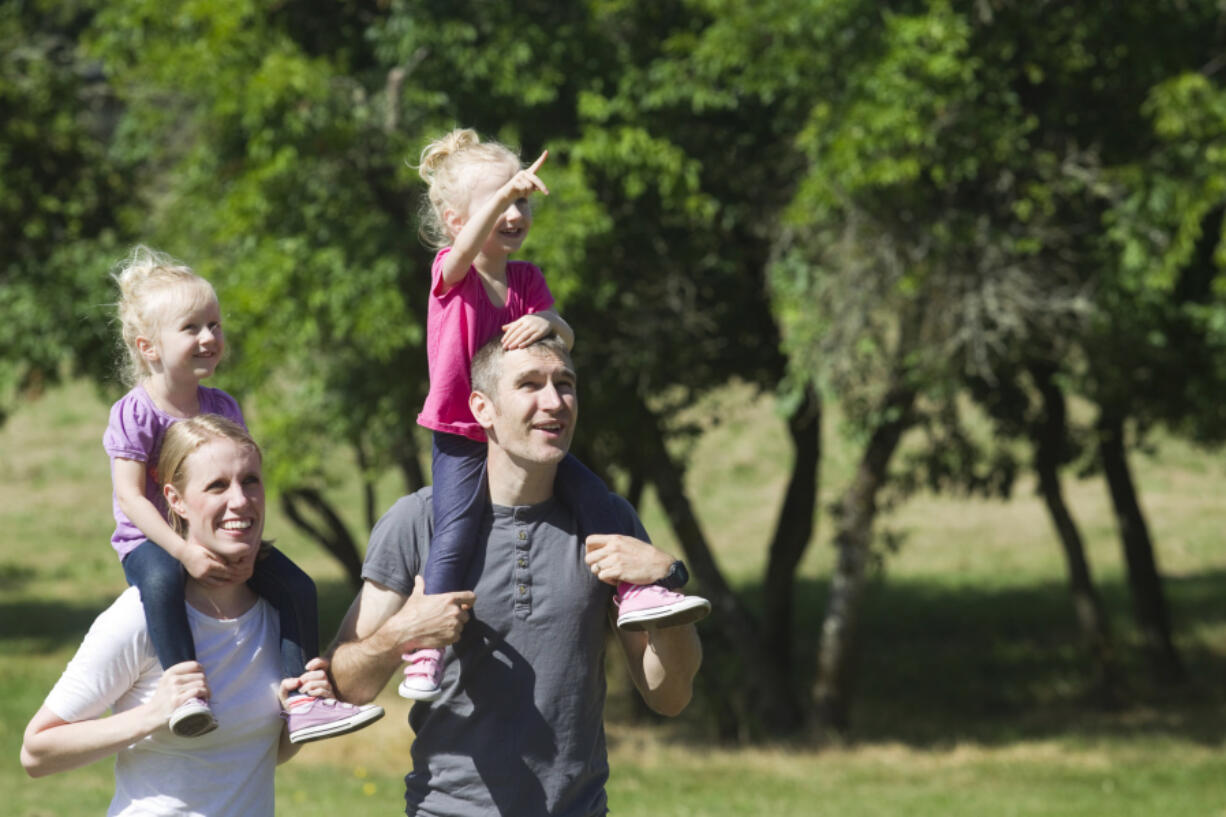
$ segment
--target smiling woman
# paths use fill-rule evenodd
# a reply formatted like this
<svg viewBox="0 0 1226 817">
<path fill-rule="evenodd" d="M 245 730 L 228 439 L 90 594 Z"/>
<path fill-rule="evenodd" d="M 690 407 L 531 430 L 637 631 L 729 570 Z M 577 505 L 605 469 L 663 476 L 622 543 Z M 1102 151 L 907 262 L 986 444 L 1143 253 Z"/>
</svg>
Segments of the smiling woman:
<svg viewBox="0 0 1226 817">
<path fill-rule="evenodd" d="M 260 451 L 242 426 L 216 415 L 201 415 L 174 424 L 167 432 L 158 466 L 173 525 L 191 545 L 201 547 L 227 567 L 223 578 L 187 578 L 187 612 L 199 659 L 162 668 L 152 647 L 137 588 L 129 588 L 94 623 L 74 658 L 26 729 L 21 752 L 22 764 L 32 777 L 73 769 L 114 754 L 116 789 L 108 815 L 205 814 L 215 817 L 271 816 L 274 812 L 274 768 L 297 752 L 281 712 L 292 696 L 332 699 L 326 660 L 314 658 L 299 677 L 282 678 L 279 663 L 279 617 L 271 605 L 248 585 L 257 561 L 277 553 L 262 540 L 265 504 Z M 171 711 L 194 700 L 209 701 L 220 726 L 194 738 L 173 734 L 167 724 Z M 382 716 L 382 709 L 333 703 L 333 707 L 348 707 L 363 725 Z"/>
</svg>

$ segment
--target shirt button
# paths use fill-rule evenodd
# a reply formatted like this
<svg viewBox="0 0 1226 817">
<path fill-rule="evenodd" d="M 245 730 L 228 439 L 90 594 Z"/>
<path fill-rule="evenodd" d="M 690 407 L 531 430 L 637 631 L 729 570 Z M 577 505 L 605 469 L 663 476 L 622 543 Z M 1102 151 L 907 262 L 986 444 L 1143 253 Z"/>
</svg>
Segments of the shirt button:
<svg viewBox="0 0 1226 817">
<path fill-rule="evenodd" d="M 521 529 L 518 533 L 519 540 L 523 541 L 527 539 L 527 532 Z"/>
<path fill-rule="evenodd" d="M 526 586 L 521 584 L 520 586 L 519 584 L 518 590 L 520 595 L 525 595 L 527 591 L 527 590 Z"/>
<path fill-rule="evenodd" d="M 520 568 L 527 568 L 527 562 L 525 558 L 520 558 L 517 563 Z"/>
</svg>

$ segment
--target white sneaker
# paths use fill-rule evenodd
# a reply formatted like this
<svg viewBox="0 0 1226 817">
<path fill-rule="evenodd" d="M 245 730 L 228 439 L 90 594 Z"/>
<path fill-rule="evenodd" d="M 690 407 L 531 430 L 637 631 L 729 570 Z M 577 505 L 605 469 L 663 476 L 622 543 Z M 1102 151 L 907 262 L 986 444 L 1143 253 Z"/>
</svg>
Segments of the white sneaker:
<svg viewBox="0 0 1226 817">
<path fill-rule="evenodd" d="M 207 702 L 198 698 L 194 698 L 177 707 L 172 713 L 168 723 L 173 734 L 180 737 L 195 737 L 203 735 L 216 729 L 218 724 Z"/>
</svg>

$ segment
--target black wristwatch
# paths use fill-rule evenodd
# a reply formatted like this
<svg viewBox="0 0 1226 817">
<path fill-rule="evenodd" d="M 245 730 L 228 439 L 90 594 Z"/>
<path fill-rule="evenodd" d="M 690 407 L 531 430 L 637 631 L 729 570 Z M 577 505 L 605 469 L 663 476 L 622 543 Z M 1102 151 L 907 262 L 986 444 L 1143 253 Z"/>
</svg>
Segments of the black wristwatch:
<svg viewBox="0 0 1226 817">
<path fill-rule="evenodd" d="M 683 587 L 689 580 L 689 574 L 684 562 L 677 560 L 672 563 L 666 576 L 656 582 L 656 584 L 670 590 L 677 590 Z"/>
</svg>

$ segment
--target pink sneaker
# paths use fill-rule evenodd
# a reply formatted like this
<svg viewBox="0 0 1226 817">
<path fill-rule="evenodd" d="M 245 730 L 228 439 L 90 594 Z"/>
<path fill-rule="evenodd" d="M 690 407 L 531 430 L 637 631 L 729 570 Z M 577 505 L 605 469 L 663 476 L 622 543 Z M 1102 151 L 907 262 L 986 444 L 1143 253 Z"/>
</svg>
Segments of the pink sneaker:
<svg viewBox="0 0 1226 817">
<path fill-rule="evenodd" d="M 407 654 L 403 657 L 408 663 L 404 671 L 405 677 L 398 689 L 399 694 L 406 699 L 421 701 L 433 701 L 441 695 L 441 681 L 443 666 L 441 649 L 423 648 Z"/>
<path fill-rule="evenodd" d="M 656 585 L 636 585 L 621 581 L 614 598 L 619 610 L 617 624 L 620 629 L 630 631 L 640 631 L 655 627 L 671 627 L 692 623 L 704 618 L 710 613 L 711 605 L 705 598 L 680 594 Z"/>
<path fill-rule="evenodd" d="M 319 698 L 307 695 L 294 695 L 288 700 L 283 714 L 288 724 L 290 742 L 297 744 L 342 735 L 361 729 L 384 716 L 384 710 L 376 705 L 355 706 L 332 698 Z"/>
</svg>

